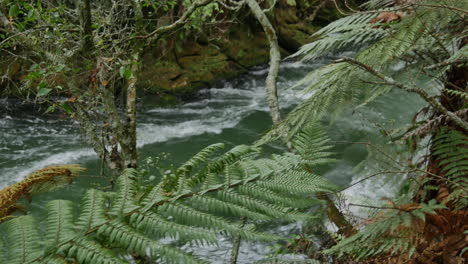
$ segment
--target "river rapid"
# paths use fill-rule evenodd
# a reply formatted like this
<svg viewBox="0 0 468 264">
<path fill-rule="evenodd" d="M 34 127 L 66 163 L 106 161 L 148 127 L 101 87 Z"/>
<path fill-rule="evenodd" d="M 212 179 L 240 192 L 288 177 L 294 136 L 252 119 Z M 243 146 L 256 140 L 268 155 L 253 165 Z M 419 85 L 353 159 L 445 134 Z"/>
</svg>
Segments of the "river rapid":
<svg viewBox="0 0 468 264">
<path fill-rule="evenodd" d="M 198 99 L 172 108 L 161 108 L 156 105 L 153 97 L 147 96 L 141 100 L 139 107 L 137 137 L 141 160 L 167 152 L 172 163 L 178 165 L 207 145 L 220 142 L 225 143 L 227 149 L 240 144 L 249 144 L 258 139 L 271 125 L 264 89 L 267 67 L 258 67 L 237 78 L 217 83 L 213 88 L 200 91 Z M 80 136 L 79 125 L 67 119 L 48 116 L 35 109 L 19 106 L 17 102 L 4 100 L 0 109 L 0 189 L 21 180 L 33 171 L 52 165 L 79 163 L 89 169 L 72 184 L 56 191 L 35 197 L 32 205 L 32 210 L 42 211 L 44 202 L 51 199 L 76 199 L 88 186 L 103 187 L 106 183 L 98 177 L 100 170 L 100 163 L 93 151 Z M 392 96 L 385 96 L 374 103 L 355 112 L 346 111 L 330 125 L 325 124 L 333 141 L 367 141 L 378 137 L 378 127 L 369 124 L 375 122 L 390 123 L 400 125 L 408 123 L 415 112 L 423 103 L 416 98 L 402 93 L 392 93 Z M 353 167 L 365 158 L 367 154 L 363 146 L 351 144 L 340 144 L 335 149 L 339 161 L 323 170 L 324 175 L 339 185 L 344 186 L 364 176 L 353 173 Z M 320 61 L 312 64 L 305 64 L 298 62 L 282 62 L 278 83 L 281 108 L 286 112 L 307 96 L 296 90 L 288 89 L 313 69 L 322 65 Z M 391 197 L 397 186 L 393 180 L 389 185 L 386 179 L 376 177 L 362 184 L 347 190 L 345 194 L 351 197 L 362 196 L 375 200 L 381 197 Z M 186 248 L 196 254 L 208 259 L 213 263 L 227 263 L 229 259 L 230 240 L 220 237 L 220 248 L 210 247 Z M 271 246 L 244 242 L 241 246 L 239 263 L 253 263 L 271 253 Z M 286 234 L 300 228 L 297 224 L 274 228 L 274 232 Z M 281 150 L 282 146 L 270 145 L 265 148 L 270 152 Z"/>
</svg>

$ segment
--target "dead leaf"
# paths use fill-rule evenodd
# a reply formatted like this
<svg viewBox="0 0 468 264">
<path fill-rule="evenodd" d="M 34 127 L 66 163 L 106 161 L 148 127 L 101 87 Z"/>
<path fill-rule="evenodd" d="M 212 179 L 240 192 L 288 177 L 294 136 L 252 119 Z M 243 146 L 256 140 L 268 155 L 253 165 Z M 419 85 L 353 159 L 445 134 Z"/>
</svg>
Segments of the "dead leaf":
<svg viewBox="0 0 468 264">
<path fill-rule="evenodd" d="M 402 15 L 397 13 L 389 12 L 382 12 L 375 18 L 369 21 L 369 23 L 378 23 L 384 21 L 382 22 L 388 23 L 394 21 L 400 20 L 402 19 Z"/>
</svg>

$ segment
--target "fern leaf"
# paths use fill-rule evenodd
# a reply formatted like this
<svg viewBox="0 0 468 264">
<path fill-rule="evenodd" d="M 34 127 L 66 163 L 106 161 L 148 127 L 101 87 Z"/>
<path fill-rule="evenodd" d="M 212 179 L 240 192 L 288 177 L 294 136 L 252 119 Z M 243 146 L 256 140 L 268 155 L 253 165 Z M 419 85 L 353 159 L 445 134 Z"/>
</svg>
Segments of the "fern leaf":
<svg viewBox="0 0 468 264">
<path fill-rule="evenodd" d="M 73 229 L 73 204 L 71 201 L 63 200 L 54 200 L 49 202 L 46 206 L 48 210 L 47 225 L 47 229 L 46 240 L 49 245 L 56 245 L 61 243 L 67 241 L 75 235 Z"/>
<path fill-rule="evenodd" d="M 211 213 L 215 213 L 231 215 L 240 217 L 244 216 L 252 220 L 268 220 L 271 218 L 264 214 L 258 212 L 252 211 L 249 208 L 242 205 L 232 203 L 204 195 L 199 196 L 195 196 L 190 199 L 193 204 L 199 209 L 207 211 Z"/>
<path fill-rule="evenodd" d="M 185 241 L 195 241 L 198 245 L 209 244 L 216 244 L 217 240 L 216 236 L 217 233 L 205 228 L 198 228 L 188 225 L 177 224 L 177 223 L 168 220 L 153 212 L 149 211 L 150 212 L 136 213 L 132 214 L 130 220 L 131 226 L 137 229 L 163 238 L 167 236 L 173 239 L 177 239 L 178 238 Z"/>
<path fill-rule="evenodd" d="M 240 228 L 239 224 L 231 222 L 224 218 L 203 212 L 179 203 L 173 203 L 171 204 L 166 204 L 158 209 L 165 213 L 165 214 L 173 216 L 175 221 L 182 224 L 208 228 L 218 231 L 225 234 L 234 236 L 236 235 L 240 235 L 245 238 L 251 240 L 256 240 L 269 241 L 281 239 L 280 237 L 273 235 Z"/>
<path fill-rule="evenodd" d="M 144 197 L 143 198 L 141 204 L 145 207 L 143 207 L 142 211 L 145 212 L 149 210 L 157 203 L 168 199 L 168 197 L 164 195 L 164 191 L 162 188 L 161 184 L 157 184 L 159 185 L 154 186 L 148 194 Z"/>
<path fill-rule="evenodd" d="M 34 218 L 28 215 L 14 218 L 6 223 L 6 227 L 8 239 L 7 240 L 9 244 L 9 259 L 8 263 L 17 264 L 24 263 L 28 263 L 34 260 L 39 257 L 42 253 L 40 249 L 39 236 Z"/>
<path fill-rule="evenodd" d="M 307 215 L 295 212 L 289 208 L 278 206 L 280 205 L 273 205 L 261 200 L 257 199 L 247 196 L 236 193 L 232 191 L 225 191 L 217 193 L 217 197 L 225 201 L 226 201 L 243 205 L 253 212 L 257 211 L 263 214 L 268 215 L 274 219 L 297 220 L 303 220 L 309 217 Z"/>
<path fill-rule="evenodd" d="M 117 196 L 113 203 L 109 214 L 116 216 L 121 216 L 138 208 L 138 205 L 136 201 L 136 186 L 134 183 L 134 178 L 137 170 L 131 169 L 126 169 L 118 179 L 117 183 L 118 189 Z"/>
<path fill-rule="evenodd" d="M 80 231 L 85 233 L 102 224 L 107 222 L 106 213 L 106 209 L 105 205 L 106 201 L 103 192 L 93 189 L 89 189 L 85 194 L 82 200 L 82 208 L 77 223 L 77 227 Z"/>
<path fill-rule="evenodd" d="M 243 185 L 235 189 L 241 194 L 247 195 L 251 197 L 256 197 L 259 199 L 269 202 L 273 204 L 279 204 L 283 206 L 289 207 L 302 208 L 308 207 L 316 203 L 311 199 L 306 198 L 302 197 L 296 197 L 293 195 L 289 195 L 285 196 L 266 188 L 261 187 L 255 184 L 249 184 L 247 185 Z"/>
<path fill-rule="evenodd" d="M 107 241 L 120 247 L 124 247 L 130 252 L 138 252 L 140 255 L 149 257 L 155 259 L 162 259 L 170 263 L 202 263 L 202 261 L 182 251 L 149 238 L 140 234 L 134 229 L 129 226 L 125 223 L 115 221 L 101 227 L 98 231 L 98 235 L 105 236 Z"/>
<path fill-rule="evenodd" d="M 337 186 L 320 176 L 312 174 L 308 172 L 302 171 L 292 171 L 287 173 L 280 176 L 273 177 L 272 179 L 258 182 L 257 185 L 276 191 L 295 195 L 300 194 L 312 194 L 316 192 L 328 192 L 336 190 Z"/>
<path fill-rule="evenodd" d="M 69 242 L 61 246 L 58 250 L 58 254 L 65 255 L 69 257 L 74 258 L 80 263 L 87 264 L 103 263 L 116 264 L 122 264 L 128 262 L 119 259 L 117 255 L 112 251 L 91 240 L 82 237 Z"/>
<path fill-rule="evenodd" d="M 207 147 L 200 151 L 181 166 L 177 169 L 177 174 L 180 174 L 187 175 L 191 173 L 193 169 L 201 164 L 206 162 L 209 156 L 213 154 L 214 152 L 224 148 L 224 144 L 220 143 L 216 144 L 214 144 Z"/>
</svg>

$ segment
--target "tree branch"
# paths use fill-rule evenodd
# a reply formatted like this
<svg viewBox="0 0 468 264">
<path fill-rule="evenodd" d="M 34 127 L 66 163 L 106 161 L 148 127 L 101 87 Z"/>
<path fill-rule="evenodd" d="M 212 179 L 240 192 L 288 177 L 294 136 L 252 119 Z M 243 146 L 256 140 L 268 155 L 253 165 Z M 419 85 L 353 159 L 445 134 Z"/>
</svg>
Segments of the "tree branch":
<svg viewBox="0 0 468 264">
<path fill-rule="evenodd" d="M 170 31 L 176 30 L 184 25 L 185 25 L 192 14 L 199 8 L 207 5 L 216 0 L 203 0 L 199 1 L 195 1 L 179 19 L 173 23 L 169 25 L 157 28 L 157 29 L 147 35 L 137 36 L 132 39 L 148 39 L 154 37 L 157 39 L 162 35 Z"/>
<path fill-rule="evenodd" d="M 468 11 L 463 9 L 450 6 L 443 5 L 427 4 L 413 3 L 410 5 L 422 6 L 427 7 L 444 8 L 456 11 L 462 12 L 466 14 L 468 14 Z"/>
<path fill-rule="evenodd" d="M 279 65 L 281 57 L 279 47 L 278 40 L 274 29 L 267 17 L 259 5 L 256 0 L 245 0 L 250 9 L 261 25 L 265 33 L 270 44 L 270 66 L 268 75 L 266 80 L 267 102 L 269 106 L 272 119 L 275 125 L 279 124 L 281 121 L 280 111 L 278 101 L 276 80 L 278 75 L 279 69 Z"/>
<path fill-rule="evenodd" d="M 347 63 L 355 65 L 382 80 L 389 85 L 395 86 L 399 88 L 408 92 L 415 93 L 419 95 L 434 108 L 441 113 L 446 115 L 454 121 L 459 127 L 468 132 L 468 123 L 459 117 L 454 113 L 445 108 L 444 106 L 433 97 L 430 96 L 427 92 L 422 89 L 418 87 L 412 87 L 402 83 L 398 82 L 389 76 L 385 75 L 369 66 L 352 58 L 345 57 L 334 62 L 338 63 L 347 62 Z"/>
</svg>

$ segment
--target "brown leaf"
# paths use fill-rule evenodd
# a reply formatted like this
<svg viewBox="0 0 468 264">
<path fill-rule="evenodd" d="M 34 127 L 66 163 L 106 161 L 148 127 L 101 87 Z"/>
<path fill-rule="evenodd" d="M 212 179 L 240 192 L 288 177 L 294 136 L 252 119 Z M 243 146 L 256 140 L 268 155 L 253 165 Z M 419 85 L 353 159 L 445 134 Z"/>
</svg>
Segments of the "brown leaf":
<svg viewBox="0 0 468 264">
<path fill-rule="evenodd" d="M 449 191 L 447 187 L 443 186 L 444 187 L 439 188 L 437 197 L 436 198 L 437 201 L 442 202 L 449 196 Z"/>
<path fill-rule="evenodd" d="M 76 98 L 74 97 L 72 97 L 68 99 L 69 102 L 74 103 L 76 100 Z"/>
<path fill-rule="evenodd" d="M 388 23 L 394 21 L 401 20 L 402 16 L 401 14 L 390 12 L 382 12 L 375 18 L 369 21 L 369 23 L 376 23 L 384 21 L 382 22 Z"/>
<path fill-rule="evenodd" d="M 408 212 L 413 210 L 421 208 L 419 207 L 421 206 L 417 203 L 409 203 L 411 204 L 406 204 L 399 207 L 400 210 L 403 211 Z"/>
</svg>

